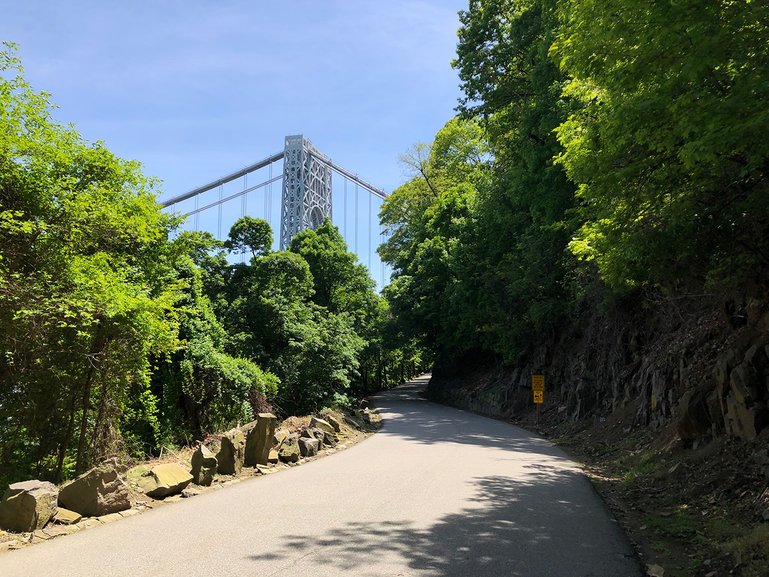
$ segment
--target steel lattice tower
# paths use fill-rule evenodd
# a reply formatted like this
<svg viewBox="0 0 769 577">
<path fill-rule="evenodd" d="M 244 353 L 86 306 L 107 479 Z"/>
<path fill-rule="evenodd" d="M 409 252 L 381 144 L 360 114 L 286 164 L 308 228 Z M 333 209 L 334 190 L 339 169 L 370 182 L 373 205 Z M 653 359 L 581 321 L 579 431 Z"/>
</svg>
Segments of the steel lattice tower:
<svg viewBox="0 0 769 577">
<path fill-rule="evenodd" d="M 285 250 L 295 234 L 304 229 L 309 228 L 315 229 L 323 223 L 324 219 L 332 217 L 332 180 L 331 161 L 324 156 L 302 135 L 286 136 L 284 154 L 281 217 L 280 248 Z"/>
</svg>

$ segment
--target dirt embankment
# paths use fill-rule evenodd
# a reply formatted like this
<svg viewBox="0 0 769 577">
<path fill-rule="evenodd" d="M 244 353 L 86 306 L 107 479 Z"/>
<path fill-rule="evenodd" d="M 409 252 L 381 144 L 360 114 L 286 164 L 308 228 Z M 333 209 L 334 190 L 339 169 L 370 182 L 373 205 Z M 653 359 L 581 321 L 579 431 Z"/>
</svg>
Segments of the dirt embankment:
<svg viewBox="0 0 769 577">
<path fill-rule="evenodd" d="M 764 576 L 769 575 L 769 362 L 769 314 L 762 298 L 748 296 L 725 303 L 701 299 L 660 302 L 654 307 L 615 307 L 609 312 L 593 310 L 567 330 L 512 366 L 471 357 L 437 368 L 427 394 L 434 400 L 516 423 L 550 437 L 582 463 L 654 575 L 664 569 L 664 577 Z M 531 390 L 531 374 L 546 375 L 545 400 L 537 421 Z"/>
</svg>

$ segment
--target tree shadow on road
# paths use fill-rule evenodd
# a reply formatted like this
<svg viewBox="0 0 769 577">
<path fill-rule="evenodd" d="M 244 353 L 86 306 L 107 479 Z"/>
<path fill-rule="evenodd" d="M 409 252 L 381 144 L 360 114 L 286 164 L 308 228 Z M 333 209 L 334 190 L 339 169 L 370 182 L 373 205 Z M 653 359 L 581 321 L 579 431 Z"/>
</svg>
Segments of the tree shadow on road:
<svg viewBox="0 0 769 577">
<path fill-rule="evenodd" d="M 361 576 L 418 574 L 436 577 L 477 577 L 500 576 L 540 577 L 549 576 L 578 577 L 636 577 L 642 574 L 621 533 L 604 513 L 573 502 L 567 498 L 574 484 L 588 482 L 578 473 L 544 465 L 531 465 L 523 481 L 501 476 L 473 478 L 476 496 L 471 506 L 443 517 L 430 526 L 420 526 L 408 519 L 393 519 L 382 522 L 352 522 L 318 532 L 308 518 L 308 535 L 284 535 L 284 544 L 277 550 L 255 551 L 247 557 L 258 562 L 286 561 L 300 576 L 303 564 L 327 569 L 314 574 L 348 574 Z M 397 568 L 405 565 L 411 569 L 405 573 Z"/>
</svg>

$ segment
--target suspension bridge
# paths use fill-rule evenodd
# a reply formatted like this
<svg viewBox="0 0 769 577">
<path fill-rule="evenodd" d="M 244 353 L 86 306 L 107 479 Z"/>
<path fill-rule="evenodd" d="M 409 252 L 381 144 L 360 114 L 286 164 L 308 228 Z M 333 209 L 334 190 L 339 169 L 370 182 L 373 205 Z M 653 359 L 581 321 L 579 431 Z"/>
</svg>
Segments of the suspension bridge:
<svg viewBox="0 0 769 577">
<path fill-rule="evenodd" d="M 368 268 L 380 290 L 389 280 L 390 268 L 379 259 L 376 249 L 385 239 L 378 222 L 379 209 L 387 195 L 385 191 L 360 178 L 357 174 L 339 165 L 322 153 L 303 134 L 285 137 L 284 149 L 257 162 L 187 192 L 161 202 L 163 207 L 186 216 L 184 229 L 209 232 L 220 240 L 225 240 L 230 228 L 238 218 L 246 215 L 263 219 L 269 222 L 275 234 L 274 249 L 285 249 L 297 232 L 307 228 L 316 228 L 328 217 L 339 228 L 348 246 Z M 274 197 L 280 193 L 279 201 Z"/>
</svg>

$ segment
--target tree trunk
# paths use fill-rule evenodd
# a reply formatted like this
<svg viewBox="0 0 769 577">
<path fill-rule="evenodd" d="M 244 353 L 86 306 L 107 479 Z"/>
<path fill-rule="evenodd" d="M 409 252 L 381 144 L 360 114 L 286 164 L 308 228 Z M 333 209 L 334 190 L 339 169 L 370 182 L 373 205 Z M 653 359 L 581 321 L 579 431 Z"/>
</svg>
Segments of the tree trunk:
<svg viewBox="0 0 769 577">
<path fill-rule="evenodd" d="M 99 353 L 101 349 L 102 343 L 101 331 L 97 327 L 97 332 L 94 338 L 90 353 L 88 359 L 89 364 L 83 388 L 83 393 L 81 401 L 81 414 L 80 430 L 76 463 L 76 473 L 82 473 L 85 469 L 87 457 L 86 452 L 88 421 L 88 416 L 91 402 L 90 401 L 93 382 L 97 369 L 97 362 L 96 357 Z"/>
<path fill-rule="evenodd" d="M 57 463 L 55 477 L 55 481 L 58 485 L 62 480 L 63 464 L 72 434 L 73 433 L 75 418 L 75 411 L 77 399 L 77 395 L 73 392 L 69 410 L 69 417 L 67 427 L 65 431 L 65 435 L 60 443 L 57 458 Z"/>
</svg>

